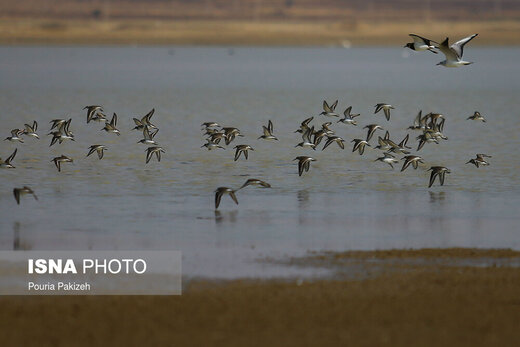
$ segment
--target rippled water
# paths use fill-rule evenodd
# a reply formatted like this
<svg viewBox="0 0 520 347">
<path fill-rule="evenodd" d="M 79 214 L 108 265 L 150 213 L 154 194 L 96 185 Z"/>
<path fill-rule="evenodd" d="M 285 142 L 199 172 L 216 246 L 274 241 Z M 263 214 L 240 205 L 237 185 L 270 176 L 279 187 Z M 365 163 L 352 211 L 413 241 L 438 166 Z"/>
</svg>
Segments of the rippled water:
<svg viewBox="0 0 520 347">
<path fill-rule="evenodd" d="M 465 58 L 476 63 L 465 68 L 449 69 L 434 65 L 443 58 L 433 54 L 411 54 L 392 48 L 249 48 L 135 47 L 0 47 L 0 95 L 2 134 L 7 138 L 10 130 L 37 119 L 41 140 L 27 138 L 24 144 L 0 142 L 0 157 L 5 158 L 18 147 L 14 170 L 0 170 L 0 248 L 7 249 L 172 249 L 184 252 L 184 271 L 186 275 L 222 277 L 288 275 L 292 270 L 256 265 L 254 258 L 302 253 L 310 249 L 373 249 L 403 247 L 511 247 L 519 250 L 519 132 L 518 96 L 520 89 L 520 48 L 467 48 Z M 428 144 L 419 153 L 428 163 L 422 168 L 401 173 L 376 160 L 380 152 L 368 149 L 363 156 L 351 152 L 351 144 L 343 151 L 333 144 L 323 152 L 293 148 L 302 139 L 293 132 L 304 118 L 320 113 L 322 100 L 339 100 L 340 113 L 351 104 L 355 113 L 361 113 L 358 128 L 334 123 L 333 130 L 347 141 L 365 136 L 364 124 L 377 123 L 390 131 L 392 139 L 400 141 L 419 110 L 443 113 L 447 118 L 444 132 L 450 139 L 438 145 Z M 244 136 L 232 144 L 252 144 L 249 160 L 233 161 L 234 149 L 210 152 L 202 148 L 201 123 L 209 120 L 240 128 Z M 145 146 L 137 143 L 142 134 L 132 130 L 132 117 L 143 115 L 155 107 L 154 123 L 161 128 L 156 139 L 166 151 L 160 164 L 154 160 L 145 166 Z M 238 207 L 225 195 L 219 212 L 214 212 L 213 191 L 218 186 L 238 187 L 251 176 L 271 182 L 273 189 L 246 188 L 238 193 Z M 85 105 L 101 104 L 107 113 L 117 112 L 122 136 L 102 132 L 100 123 L 86 124 Z M 50 137 L 46 137 L 51 119 L 71 117 L 76 141 L 49 147 Z M 444 186 L 428 189 L 429 165 L 444 165 L 451 169 Z M 318 159 L 303 177 L 298 177 L 295 156 L 309 154 Z M 12 188 L 25 185 L 35 188 L 39 202 L 26 195 L 18 207 L 12 195 Z M 377 102 L 389 102 L 395 106 L 390 123 L 372 111 Z M 477 153 L 491 154 L 491 166 L 478 169 L 465 163 Z M 274 122 L 276 142 L 256 140 L 269 118 Z M 50 159 L 63 153 L 76 160 L 58 173 Z M 100 143 L 109 147 L 102 161 L 94 155 L 85 159 L 90 145 Z M 465 120 L 477 109 L 489 120 L 485 123 Z M 330 119 L 315 117 L 316 126 Z M 411 133 L 411 143 L 416 148 L 415 133 Z"/>
</svg>

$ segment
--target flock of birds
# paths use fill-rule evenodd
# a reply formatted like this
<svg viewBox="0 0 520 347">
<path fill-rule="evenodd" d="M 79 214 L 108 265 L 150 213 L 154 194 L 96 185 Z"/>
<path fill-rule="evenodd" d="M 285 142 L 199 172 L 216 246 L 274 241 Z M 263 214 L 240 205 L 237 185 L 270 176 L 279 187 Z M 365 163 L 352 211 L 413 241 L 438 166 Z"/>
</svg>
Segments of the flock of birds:
<svg viewBox="0 0 520 347">
<path fill-rule="evenodd" d="M 315 118 L 322 117 L 322 119 L 337 118 L 336 124 L 340 123 L 350 126 L 357 126 L 359 114 L 352 113 L 352 106 L 346 107 L 342 118 L 336 111 L 338 100 L 330 105 L 323 100 L 323 113 L 303 120 L 295 131 L 301 135 L 302 141 L 294 146 L 315 151 L 323 141 L 322 151 L 335 144 L 341 149 L 345 149 L 345 140 L 337 135 L 331 127 L 334 123 L 328 120 L 320 124 L 310 125 Z M 420 156 L 411 152 L 412 147 L 408 146 L 409 133 L 398 143 L 390 138 L 390 134 L 387 130 L 383 136 L 378 136 L 375 148 L 382 152 L 382 156 L 375 160 L 388 164 L 394 170 L 394 164 L 404 161 L 400 171 L 406 170 L 411 165 L 415 170 L 426 161 Z M 457 67 L 472 64 L 462 60 L 464 46 L 478 34 L 471 35 L 449 46 L 448 37 L 440 44 L 434 41 L 414 34 L 410 34 L 414 41 L 404 46 L 416 51 L 429 51 L 435 53 L 439 50 L 446 56 L 445 60 L 437 64 L 447 67 Z M 416 152 L 420 151 L 427 143 L 438 143 L 448 139 L 443 133 L 446 118 L 443 114 L 430 112 L 424 116 L 420 110 L 409 129 L 421 132 L 416 138 L 418 142 Z M 150 121 L 156 109 L 152 110 L 141 118 L 133 118 L 135 126 L 132 130 L 142 131 L 143 137 L 138 143 L 147 145 L 145 162 L 149 163 L 153 156 L 160 162 L 161 156 L 165 151 L 154 139 L 160 129 Z M 221 127 L 217 122 L 206 122 L 202 124 L 206 142 L 200 147 L 209 150 L 226 149 L 221 144 L 229 145 L 238 137 L 244 137 L 237 127 Z M 109 121 L 100 105 L 85 106 L 87 122 L 105 122 L 102 130 L 119 136 L 120 132 L 117 128 L 118 117 L 115 112 Z M 51 127 L 48 136 L 52 136 L 50 146 L 69 140 L 74 142 L 74 134 L 70 128 L 72 119 L 51 119 Z M 270 189 L 270 184 L 259 179 L 253 178 L 247 180 L 240 188 L 218 187 L 215 191 L 215 210 L 219 207 L 223 195 L 228 195 L 238 205 L 236 192 L 248 186 L 253 185 Z M 375 124 L 368 124 L 362 128 L 367 130 L 365 138 L 355 138 L 350 141 L 353 145 L 352 151 L 363 155 L 366 147 L 372 147 L 370 142 L 376 132 L 384 130 L 382 126 Z M 24 136 L 40 139 L 37 133 L 38 124 L 35 120 L 32 124 L 25 124 L 23 129 L 13 129 L 6 141 L 24 143 Z M 450 173 L 449 168 L 442 166 L 432 166 L 427 170 L 431 171 L 428 187 L 429 189 L 438 177 L 440 185 L 444 184 L 446 174 Z M 298 161 L 298 171 L 299 177 L 310 170 L 311 163 L 317 159 L 307 155 L 299 155 L 292 161 Z M 237 144 L 235 148 L 234 161 L 240 160 L 241 156 L 247 161 L 249 151 L 255 151 L 250 144 Z M 267 126 L 262 126 L 262 133 L 257 140 L 276 141 L 273 122 L 269 120 Z M 391 111 L 396 108 L 388 103 L 377 103 L 373 114 L 383 113 L 386 121 L 390 121 Z M 18 205 L 21 196 L 31 194 L 37 200 L 37 196 L 29 186 L 14 188 L 13 193 Z M 480 153 L 467 162 L 477 167 L 490 165 L 486 159 L 492 156 Z M 101 144 L 93 144 L 88 149 L 87 157 L 96 152 L 99 159 L 101 160 L 107 147 Z M 63 164 L 73 162 L 73 158 L 63 155 L 51 159 L 60 173 Z M 16 148 L 13 153 L 3 161 L 0 157 L 0 168 L 16 168 L 11 164 L 17 153 Z M 487 122 L 477 110 L 468 120 Z M 402 154 L 400 161 L 395 157 Z"/>
<path fill-rule="evenodd" d="M 156 109 L 153 109 L 140 119 L 133 118 L 135 126 L 132 130 L 143 131 L 143 139 L 137 142 L 147 145 L 145 162 L 148 164 L 155 154 L 158 161 L 161 162 L 161 153 L 165 153 L 164 149 L 158 145 L 154 138 L 160 129 L 150 121 Z M 87 124 L 92 121 L 99 122 L 105 122 L 104 127 L 100 130 L 120 136 L 120 132 L 117 128 L 118 115 L 114 112 L 112 117 L 109 121 L 101 106 L 97 105 L 85 106 L 87 120 Z M 70 129 L 72 118 L 67 119 L 54 119 L 50 121 L 51 126 L 50 131 L 47 135 L 52 136 L 49 148 L 57 143 L 62 144 L 65 140 L 75 141 L 74 132 Z M 24 136 L 41 139 L 37 132 L 38 128 L 38 122 L 34 120 L 32 124 L 24 124 L 24 130 L 18 128 L 11 130 L 11 135 L 3 140 L 6 141 L 24 143 Z M 13 194 L 18 205 L 21 196 L 31 194 L 37 201 L 38 199 L 31 187 L 25 186 L 21 188 L 13 188 Z M 74 162 L 73 158 L 63 154 L 50 160 L 55 164 L 58 172 L 61 172 L 63 164 Z M 96 152 L 100 161 L 104 156 L 104 151 L 107 150 L 107 146 L 100 144 L 93 144 L 88 148 L 87 157 Z M 18 151 L 16 147 L 12 154 L 4 160 L 0 159 L 0 168 L 14 169 L 16 167 L 12 163 Z"/>
</svg>

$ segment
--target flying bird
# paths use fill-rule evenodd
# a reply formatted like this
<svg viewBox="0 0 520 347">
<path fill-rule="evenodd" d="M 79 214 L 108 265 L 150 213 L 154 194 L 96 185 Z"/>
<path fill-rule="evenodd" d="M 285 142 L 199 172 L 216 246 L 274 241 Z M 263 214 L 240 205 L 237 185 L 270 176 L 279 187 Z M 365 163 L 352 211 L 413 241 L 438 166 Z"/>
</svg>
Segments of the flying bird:
<svg viewBox="0 0 520 347">
<path fill-rule="evenodd" d="M 273 140 L 278 140 L 273 134 L 273 124 L 271 120 L 268 121 L 268 127 L 262 126 L 263 130 L 263 135 L 258 138 L 258 139 Z"/>
<path fill-rule="evenodd" d="M 35 122 L 34 120 L 32 125 L 28 124 L 24 124 L 25 128 L 22 133 L 25 135 L 37 138 L 38 139 L 40 138 L 36 132 L 38 125 L 36 121 Z"/>
<path fill-rule="evenodd" d="M 0 158 L 0 168 L 15 168 L 11 163 L 11 162 L 14 158 L 15 157 L 17 152 L 17 147 L 12 154 L 4 161 Z"/>
<path fill-rule="evenodd" d="M 435 46 L 445 55 L 446 59 L 438 63 L 437 65 L 441 65 L 445 67 L 458 67 L 474 63 L 462 60 L 464 46 L 475 37 L 479 34 L 474 34 L 458 41 L 451 45 L 449 45 L 449 41 L 448 37 L 439 45 Z"/>
<path fill-rule="evenodd" d="M 263 188 L 271 188 L 271 185 L 268 183 L 259 179 L 257 179 L 251 178 L 253 179 L 248 179 L 241 187 L 237 189 L 237 191 L 250 185 L 254 185 L 259 186 Z"/>
<path fill-rule="evenodd" d="M 430 188 L 433 184 L 437 175 L 439 178 L 440 183 L 441 187 L 444 183 L 446 173 L 450 174 L 450 170 L 448 168 L 440 166 L 432 166 L 428 171 L 432 170 L 431 174 L 428 188 Z"/>
<path fill-rule="evenodd" d="M 158 128 L 155 125 L 150 122 L 150 120 L 153 115 L 155 111 L 154 107 L 153 109 L 140 119 L 140 120 L 136 118 L 133 118 L 133 120 L 136 125 L 132 130 L 142 130 L 146 127 L 156 129 Z"/>
<path fill-rule="evenodd" d="M 403 47 L 406 48 L 410 48 L 411 50 L 418 51 L 425 51 L 427 50 L 433 53 L 437 54 L 438 53 L 434 50 L 435 46 L 431 44 L 433 43 L 437 43 L 436 44 L 438 43 L 434 41 L 420 36 L 415 34 L 409 34 L 410 38 L 411 36 L 414 42 L 408 43 Z"/>
<path fill-rule="evenodd" d="M 87 110 L 87 123 L 88 123 L 92 120 L 101 120 L 106 117 L 102 114 L 102 107 L 98 105 L 93 105 L 89 106 L 86 106 L 82 109 L 86 110 L 85 109 Z M 100 117 L 99 115 L 101 114 L 102 116 Z"/>
<path fill-rule="evenodd" d="M 308 172 L 310 168 L 310 163 L 313 161 L 317 161 L 314 158 L 306 156 L 299 156 L 292 160 L 298 160 L 298 168 L 299 176 L 301 176 L 302 175 L 304 171 Z"/>
<path fill-rule="evenodd" d="M 113 114 L 111 121 L 105 123 L 105 127 L 101 130 L 105 130 L 107 132 L 114 133 L 118 135 L 118 136 L 120 135 L 120 131 L 116 128 L 117 122 L 117 115 L 118 114 L 114 113 Z"/>
<path fill-rule="evenodd" d="M 237 161 L 242 153 L 247 161 L 248 157 L 248 150 L 254 151 L 254 149 L 249 145 L 238 145 L 234 147 L 236 150 L 235 154 L 234 161 Z"/>
<path fill-rule="evenodd" d="M 424 163 L 424 161 L 422 157 L 414 155 L 409 155 L 404 157 L 400 160 L 405 160 L 405 161 L 401 169 L 401 172 L 407 169 L 407 167 L 411 164 L 415 170 L 416 168 L 417 170 L 419 162 L 420 163 Z"/>
<path fill-rule="evenodd" d="M 103 145 L 93 145 L 89 147 L 89 151 L 86 157 L 87 157 L 94 153 L 95 152 L 97 152 L 98 158 L 101 159 L 102 159 L 104 154 L 104 150 L 107 150 L 107 147 Z"/>
<path fill-rule="evenodd" d="M 226 187 L 220 187 L 215 190 L 215 209 L 218 209 L 219 206 L 223 195 L 227 193 L 238 206 L 238 201 L 236 197 L 235 192 L 233 189 Z"/>
<path fill-rule="evenodd" d="M 337 107 L 338 101 L 337 99 L 333 104 L 329 106 L 327 102 L 324 99 L 323 103 L 323 107 L 324 111 L 319 114 L 322 115 L 330 117 L 338 117 L 340 116 L 336 113 L 335 112 L 335 108 Z"/>
<path fill-rule="evenodd" d="M 382 110 L 383 110 L 385 116 L 388 122 L 390 119 L 390 110 L 395 108 L 392 105 L 384 103 L 379 103 L 374 107 L 376 108 L 374 114 L 376 114 Z"/>
<path fill-rule="evenodd" d="M 486 119 L 479 113 L 481 112 L 475 111 L 473 115 L 467 118 L 467 120 L 472 120 L 486 122 Z"/>
<path fill-rule="evenodd" d="M 69 162 L 73 162 L 73 159 L 65 155 L 61 155 L 60 157 L 56 157 L 51 160 L 51 162 L 54 162 L 60 173 L 61 171 L 61 163 Z"/>
<path fill-rule="evenodd" d="M 359 139 L 354 139 L 350 142 L 354 142 L 354 144 L 352 152 L 354 152 L 357 150 L 359 153 L 359 155 L 363 155 L 365 148 L 365 146 L 369 146 L 370 148 L 370 144 L 365 140 Z"/>
<path fill-rule="evenodd" d="M 155 154 L 158 161 L 160 162 L 161 160 L 161 152 L 164 153 L 165 153 L 165 151 L 162 147 L 158 146 L 151 146 L 153 147 L 149 147 L 145 150 L 147 154 L 146 155 L 146 165 L 150 161 L 153 155 L 154 154 Z"/>
<path fill-rule="evenodd" d="M 27 186 L 22 187 L 24 188 L 14 188 L 13 190 L 13 194 L 16 200 L 18 205 L 20 204 L 20 197 L 27 194 L 32 194 L 35 200 L 39 200 L 38 199 L 36 195 L 32 189 Z"/>
</svg>

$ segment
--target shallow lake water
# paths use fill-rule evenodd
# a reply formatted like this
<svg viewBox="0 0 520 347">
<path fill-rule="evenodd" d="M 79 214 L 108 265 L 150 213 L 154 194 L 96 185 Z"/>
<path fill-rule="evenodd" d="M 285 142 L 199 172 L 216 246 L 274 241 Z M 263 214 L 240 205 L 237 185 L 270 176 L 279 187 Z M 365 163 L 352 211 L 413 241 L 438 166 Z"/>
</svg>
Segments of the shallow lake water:
<svg viewBox="0 0 520 347">
<path fill-rule="evenodd" d="M 14 170 L 0 169 L 0 249 L 59 250 L 112 249 L 129 250 L 169 249 L 183 251 L 183 273 L 188 277 L 300 276 L 303 271 L 255 262 L 257 258 L 300 255 L 310 250 L 333 250 L 438 247 L 508 247 L 520 250 L 519 137 L 520 48 L 492 48 L 466 47 L 465 58 L 476 64 L 454 70 L 434 65 L 444 58 L 436 54 L 408 52 L 398 48 L 322 48 L 132 47 L 5 47 L 0 47 L 0 117 L 4 139 L 11 130 L 37 119 L 41 140 L 26 137 L 23 144 L 0 141 L 0 157 L 5 159 L 18 147 Z M 351 139 L 366 137 L 365 124 L 378 123 L 398 142 L 409 132 L 414 154 L 419 133 L 407 130 L 418 111 L 444 113 L 446 120 L 444 132 L 449 140 L 427 145 L 418 153 L 425 159 L 425 166 L 400 172 L 401 163 L 393 170 L 386 164 L 374 161 L 382 153 L 368 147 L 363 156 L 353 153 Z M 334 132 L 346 140 L 345 151 L 334 144 L 324 151 L 295 148 L 302 136 L 294 133 L 302 120 L 311 116 L 315 127 L 330 119 Z M 143 134 L 133 130 L 132 117 L 141 117 L 154 107 L 156 111 L 151 121 L 161 129 L 155 139 L 166 151 L 160 162 L 145 163 L 145 146 L 137 143 Z M 243 134 L 224 150 L 206 151 L 200 124 L 207 121 L 238 127 Z M 250 177 L 269 181 L 271 189 L 248 187 L 238 192 L 238 207 L 225 195 L 218 212 L 214 210 L 214 190 L 220 186 L 239 187 Z M 357 127 L 336 123 L 336 119 L 320 117 L 322 100 L 339 100 L 338 114 L 352 104 L 354 113 L 361 113 Z M 104 124 L 86 121 L 85 105 L 100 104 L 110 117 L 116 111 L 121 136 L 100 131 Z M 71 129 L 77 141 L 50 146 L 50 119 L 72 117 Z M 444 165 L 451 170 L 444 185 L 427 188 L 430 165 Z M 310 155 L 317 159 L 306 174 L 299 178 L 295 156 Z M 25 195 L 18 207 L 12 195 L 13 187 L 32 186 L 40 200 Z M 247 160 L 232 161 L 236 144 L 249 144 L 254 147 Z M 389 123 L 382 114 L 374 115 L 374 104 L 385 101 L 395 106 Z M 478 168 L 465 163 L 479 152 L 491 155 L 489 167 Z M 257 140 L 270 118 L 279 141 Z M 95 154 L 85 159 L 90 144 L 105 144 L 108 148 L 102 161 Z M 74 164 L 64 164 L 60 174 L 50 159 L 63 154 L 74 158 Z M 477 110 L 487 119 L 486 123 L 465 120 Z M 380 131 L 370 142 L 375 145 Z"/>
</svg>

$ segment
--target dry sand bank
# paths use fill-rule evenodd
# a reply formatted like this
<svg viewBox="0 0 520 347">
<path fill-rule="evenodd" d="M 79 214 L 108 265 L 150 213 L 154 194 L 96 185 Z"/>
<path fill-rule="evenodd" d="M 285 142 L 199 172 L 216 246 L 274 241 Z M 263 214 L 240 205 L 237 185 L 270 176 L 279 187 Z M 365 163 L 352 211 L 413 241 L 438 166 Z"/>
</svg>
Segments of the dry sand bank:
<svg viewBox="0 0 520 347">
<path fill-rule="evenodd" d="M 520 44 L 520 21 L 440 22 L 415 22 L 364 20 L 353 21 L 251 21 L 229 20 L 190 21 L 176 20 L 135 20 L 128 19 L 104 21 L 100 20 L 74 20 L 44 19 L 38 20 L 3 18 L 0 22 L 0 44 L 138 44 L 221 45 L 338 45 L 350 43 L 354 45 L 403 45 L 408 40 L 407 33 L 417 33 L 440 41 L 448 34 L 453 40 L 474 33 L 480 33 L 479 39 L 471 43 L 477 45 Z"/>
<path fill-rule="evenodd" d="M 308 345 L 405 346 L 511 346 L 519 340 L 520 302 L 520 272 L 518 268 L 506 266 L 492 267 L 466 267 L 446 266 L 433 263 L 395 268 L 391 261 L 384 272 L 357 280 L 319 280 L 301 283 L 290 281 L 240 281 L 222 282 L 200 281 L 190 283 L 182 296 L 162 297 L 1 297 L 0 323 L 2 334 L 2 346 L 117 345 L 172 345 L 179 346 L 208 345 L 231 346 L 303 346 Z M 424 257 L 430 259 L 484 259 L 491 260 L 518 259 L 520 253 L 508 250 L 490 251 L 460 249 L 440 250 L 332 253 L 308 256 L 309 261 L 335 262 L 344 258 L 362 260 L 377 258 L 396 259 Z"/>
</svg>

